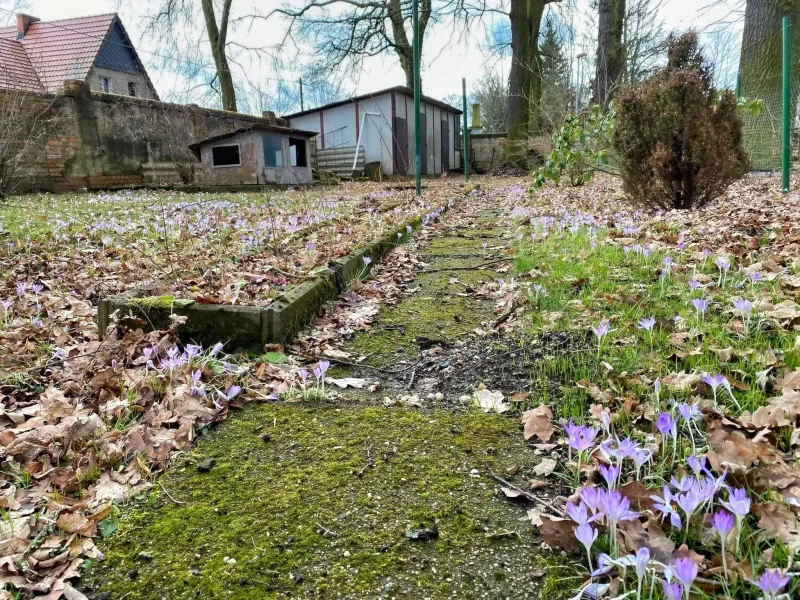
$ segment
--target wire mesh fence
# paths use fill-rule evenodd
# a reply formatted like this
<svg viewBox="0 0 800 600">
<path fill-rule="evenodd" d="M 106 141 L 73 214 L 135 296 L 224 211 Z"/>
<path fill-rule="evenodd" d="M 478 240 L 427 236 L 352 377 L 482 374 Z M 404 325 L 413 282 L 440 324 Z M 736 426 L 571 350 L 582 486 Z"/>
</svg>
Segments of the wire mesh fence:
<svg viewBox="0 0 800 600">
<path fill-rule="evenodd" d="M 776 171 L 781 169 L 782 129 L 782 83 L 781 76 L 764 78 L 752 83 L 740 91 L 740 96 L 750 99 L 759 99 L 763 101 L 763 107 L 758 114 L 743 113 L 743 135 L 745 145 L 753 170 Z M 792 131 L 791 142 L 793 162 L 797 159 L 800 139 L 797 134 L 797 99 L 800 95 L 800 82 L 793 82 L 791 92 L 792 104 Z"/>
</svg>

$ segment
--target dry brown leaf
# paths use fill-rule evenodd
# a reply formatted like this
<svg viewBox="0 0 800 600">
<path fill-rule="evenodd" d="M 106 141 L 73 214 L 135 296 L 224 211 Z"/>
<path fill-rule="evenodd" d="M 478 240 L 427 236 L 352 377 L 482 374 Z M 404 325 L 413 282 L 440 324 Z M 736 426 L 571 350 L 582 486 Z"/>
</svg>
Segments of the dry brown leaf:
<svg viewBox="0 0 800 600">
<path fill-rule="evenodd" d="M 556 517 L 546 514 L 541 514 L 539 517 L 541 523 L 537 528 L 547 546 L 553 549 L 561 549 L 570 552 L 576 552 L 580 550 L 580 546 L 573 534 L 576 524 L 570 519 Z"/>
<path fill-rule="evenodd" d="M 535 435 L 543 442 L 548 442 L 552 436 L 554 431 L 552 411 L 549 406 L 543 404 L 535 408 L 527 411 L 522 414 L 522 423 L 524 426 L 523 436 L 526 441 Z"/>
</svg>

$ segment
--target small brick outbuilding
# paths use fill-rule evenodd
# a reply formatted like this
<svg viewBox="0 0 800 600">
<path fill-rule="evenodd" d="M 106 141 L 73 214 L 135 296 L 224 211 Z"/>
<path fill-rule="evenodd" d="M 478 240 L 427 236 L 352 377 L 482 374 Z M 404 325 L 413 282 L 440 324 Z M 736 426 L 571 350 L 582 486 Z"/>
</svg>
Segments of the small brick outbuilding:
<svg viewBox="0 0 800 600">
<path fill-rule="evenodd" d="M 208 138 L 190 145 L 190 149 L 201 162 L 200 175 L 204 184 L 210 185 L 266 184 L 312 184 L 312 175 L 309 139 L 317 135 L 313 132 L 278 126 L 258 125 Z"/>
</svg>

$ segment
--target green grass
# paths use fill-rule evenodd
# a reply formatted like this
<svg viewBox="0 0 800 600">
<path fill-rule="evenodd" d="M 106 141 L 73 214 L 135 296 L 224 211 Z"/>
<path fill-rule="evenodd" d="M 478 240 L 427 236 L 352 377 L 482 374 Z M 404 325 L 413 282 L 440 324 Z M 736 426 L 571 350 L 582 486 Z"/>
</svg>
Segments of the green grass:
<svg viewBox="0 0 800 600">
<path fill-rule="evenodd" d="M 531 280 L 546 287 L 547 295 L 528 294 L 527 327 L 529 332 L 538 332 L 544 327 L 547 314 L 560 313 L 551 329 L 588 329 L 604 320 L 610 320 L 612 330 L 603 340 L 596 361 L 580 353 L 561 358 L 540 368 L 547 371 L 562 373 L 564 381 L 575 383 L 583 379 L 597 380 L 603 376 L 600 360 L 610 364 L 616 373 L 642 371 L 652 380 L 675 371 L 721 373 L 746 385 L 748 390 L 733 389 L 742 410 L 754 410 L 764 403 L 766 396 L 756 383 L 758 373 L 767 367 L 759 358 L 769 351 L 784 352 L 789 361 L 797 361 L 797 351 L 793 349 L 796 337 L 788 332 L 769 330 L 754 312 L 747 334 L 731 331 L 733 300 L 740 297 L 752 298 L 758 294 L 777 295 L 779 291 L 774 283 L 758 282 L 754 289 L 748 281 L 742 289 L 735 286 L 744 280 L 743 275 L 728 273 L 728 283 L 722 289 L 710 288 L 704 296 L 714 293 L 712 305 L 701 321 L 689 301 L 704 294 L 691 291 L 687 284 L 695 272 L 679 267 L 662 283 L 657 275 L 667 254 L 656 251 L 649 257 L 624 252 L 622 247 L 607 242 L 603 229 L 592 238 L 584 228 L 575 234 L 553 235 L 542 241 L 521 244 L 513 267 L 519 276 L 531 275 Z M 677 326 L 675 318 L 683 319 L 688 340 L 681 344 L 674 344 L 667 329 Z M 640 319 L 653 316 L 658 321 L 652 335 L 637 327 Z M 696 271 L 716 279 L 719 273 L 710 259 Z M 734 359 L 724 363 L 713 350 L 732 348 Z M 568 399 L 562 416 L 577 417 L 580 410 Z M 689 257 L 677 251 L 670 255 L 679 265 Z M 698 353 L 680 357 L 675 352 L 697 349 Z M 590 343 L 598 344 L 593 335 Z"/>
</svg>

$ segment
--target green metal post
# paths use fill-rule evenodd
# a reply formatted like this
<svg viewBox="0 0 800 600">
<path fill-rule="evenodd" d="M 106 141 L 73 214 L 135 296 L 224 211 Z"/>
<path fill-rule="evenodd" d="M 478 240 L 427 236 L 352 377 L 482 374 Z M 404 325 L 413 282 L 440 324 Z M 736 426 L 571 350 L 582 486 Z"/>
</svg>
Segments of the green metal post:
<svg viewBox="0 0 800 600">
<path fill-rule="evenodd" d="M 463 156 L 462 160 L 464 168 L 465 181 L 469 180 L 468 146 L 467 109 L 466 82 L 465 78 L 462 78 L 463 117 L 463 151 L 462 149 Z"/>
<path fill-rule="evenodd" d="M 782 101 L 783 105 L 782 132 L 782 193 L 788 193 L 790 185 L 791 147 L 790 148 L 791 119 L 791 17 L 783 16 L 783 97 Z"/>
<path fill-rule="evenodd" d="M 414 101 L 415 143 L 415 171 L 416 195 L 421 197 L 421 132 L 420 103 L 421 89 L 420 66 L 419 33 L 419 11 L 418 4 L 419 0 L 413 0 L 413 52 L 414 74 Z"/>
</svg>

